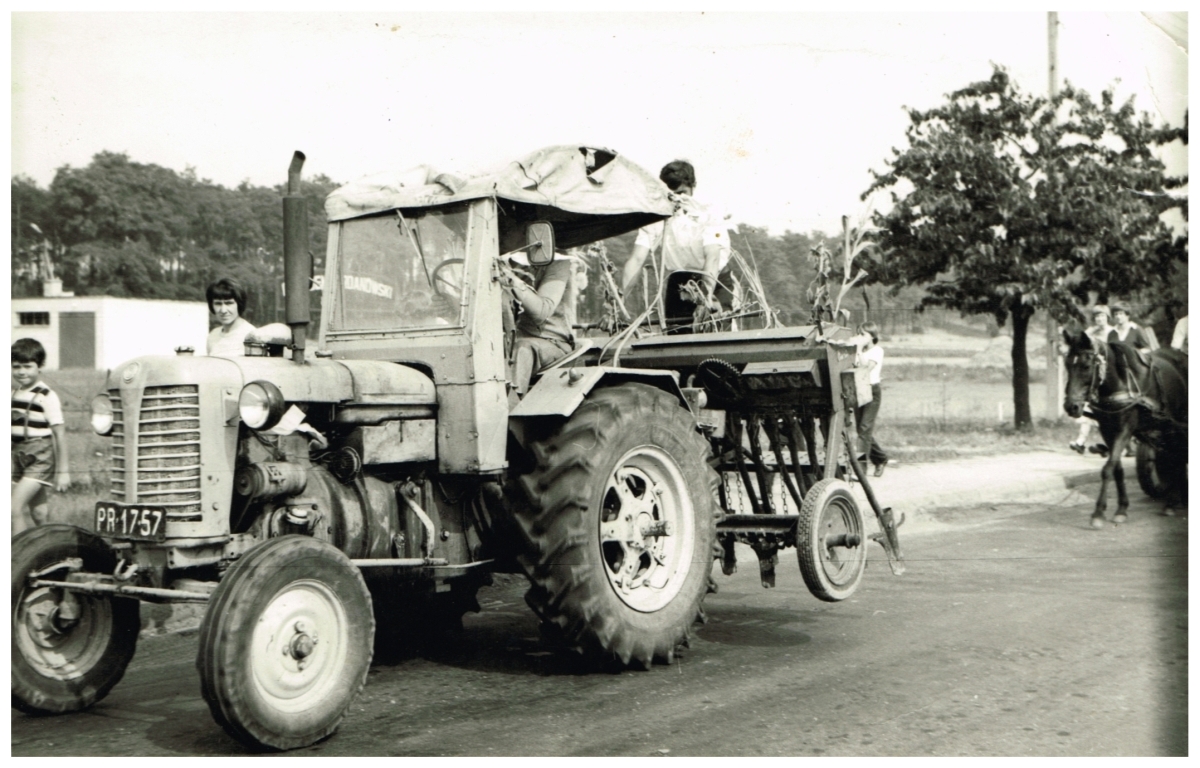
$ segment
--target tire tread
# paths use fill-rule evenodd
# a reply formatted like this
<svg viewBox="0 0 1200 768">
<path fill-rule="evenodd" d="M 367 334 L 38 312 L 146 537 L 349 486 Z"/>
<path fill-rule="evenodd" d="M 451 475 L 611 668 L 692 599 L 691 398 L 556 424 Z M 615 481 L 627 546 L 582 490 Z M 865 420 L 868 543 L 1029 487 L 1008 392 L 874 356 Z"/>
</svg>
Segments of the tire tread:
<svg viewBox="0 0 1200 768">
<path fill-rule="evenodd" d="M 518 559 L 531 583 L 525 600 L 542 620 L 554 625 L 556 633 L 572 650 L 598 660 L 648 667 L 656 660 L 672 660 L 676 647 L 686 641 L 693 617 L 652 633 L 653 637 L 639 636 L 604 609 L 603 590 L 608 589 L 606 577 L 590 573 L 581 565 L 565 566 L 561 564 L 589 541 L 587 528 L 589 493 L 602 451 L 632 425 L 645 424 L 652 434 L 670 423 L 676 431 L 686 423 L 689 457 L 676 457 L 681 466 L 701 467 L 712 514 L 703 517 L 697 537 L 708 553 L 715 552 L 715 524 L 722 514 L 716 501 L 718 476 L 708 463 L 710 450 L 707 441 L 697 432 L 690 416 L 671 395 L 646 384 L 630 383 L 593 391 L 557 434 L 530 446 L 538 468 L 518 480 L 527 503 L 517 505 L 514 516 L 523 546 Z M 706 559 L 705 582 L 695 606 L 697 614 L 705 593 L 713 559 Z"/>
<path fill-rule="evenodd" d="M 202 692 L 214 719 L 233 737 L 255 749 L 284 750 L 307 746 L 329 736 L 337 730 L 349 705 L 364 687 L 372 659 L 375 625 L 370 594 L 360 573 L 343 553 L 329 545 L 307 536 L 290 535 L 267 540 L 255 547 L 228 569 L 214 593 L 201 625 L 199 645 L 196 664 L 201 678 Z M 352 572 L 360 607 L 366 607 L 361 619 L 368 623 L 367 642 L 359 651 L 366 658 L 345 699 L 346 708 L 315 730 L 290 734 L 271 731 L 267 724 L 257 722 L 254 715 L 255 703 L 237 665 L 229 663 L 223 650 L 236 647 L 243 631 L 254 622 L 245 622 L 247 609 L 242 605 L 267 588 L 273 576 L 272 561 L 287 562 L 302 554 L 328 558 Z"/>
</svg>

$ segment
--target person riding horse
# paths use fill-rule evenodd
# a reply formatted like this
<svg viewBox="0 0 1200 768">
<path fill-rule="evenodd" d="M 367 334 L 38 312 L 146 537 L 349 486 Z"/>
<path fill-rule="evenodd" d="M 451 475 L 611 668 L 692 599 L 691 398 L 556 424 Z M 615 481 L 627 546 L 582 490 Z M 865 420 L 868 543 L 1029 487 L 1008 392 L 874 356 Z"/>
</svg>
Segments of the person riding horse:
<svg viewBox="0 0 1200 768">
<path fill-rule="evenodd" d="M 1117 485 L 1118 507 L 1112 522 L 1123 523 L 1127 518 L 1128 499 L 1125 489 L 1121 457 L 1131 437 L 1162 448 L 1163 467 L 1172 469 L 1186 491 L 1186 465 L 1187 395 L 1186 370 L 1178 367 L 1169 351 L 1155 350 L 1145 360 L 1127 343 L 1094 340 L 1082 331 L 1063 331 L 1067 349 L 1066 361 L 1067 381 L 1064 409 L 1069 416 L 1078 418 L 1086 405 L 1099 423 L 1100 432 L 1109 450 L 1109 456 L 1101 472 L 1101 487 L 1092 519 L 1092 527 L 1103 528 L 1108 481 L 1113 479 Z"/>
</svg>

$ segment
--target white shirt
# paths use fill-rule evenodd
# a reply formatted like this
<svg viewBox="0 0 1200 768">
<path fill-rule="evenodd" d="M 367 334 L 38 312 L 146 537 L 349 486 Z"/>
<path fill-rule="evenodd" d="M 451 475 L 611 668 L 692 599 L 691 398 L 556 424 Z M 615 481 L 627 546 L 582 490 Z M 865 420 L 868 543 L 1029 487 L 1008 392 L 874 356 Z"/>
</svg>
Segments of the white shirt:
<svg viewBox="0 0 1200 768">
<path fill-rule="evenodd" d="M 704 247 L 708 245 L 722 245 L 724 261 L 729 257 L 723 252 L 729 249 L 728 231 L 719 218 L 710 208 L 699 203 L 687 195 L 680 195 L 681 207 L 668 219 L 645 226 L 638 231 L 635 245 L 645 246 L 651 253 L 661 245 L 664 270 L 668 273 L 679 270 L 702 271 L 705 265 Z"/>
<path fill-rule="evenodd" d="M 256 328 L 243 318 L 239 317 L 230 325 L 227 333 L 222 325 L 211 330 L 207 338 L 207 355 L 212 356 L 230 357 L 245 356 L 244 343 L 245 337 Z"/>
<path fill-rule="evenodd" d="M 869 367 L 869 382 L 872 386 L 881 384 L 881 373 L 884 356 L 884 351 L 882 347 L 877 344 L 867 350 L 862 352 L 860 358 L 863 363 L 875 363 Z"/>
<path fill-rule="evenodd" d="M 1170 346 L 1181 351 L 1186 354 L 1188 353 L 1188 318 L 1185 316 L 1176 323 L 1172 339 Z"/>
</svg>

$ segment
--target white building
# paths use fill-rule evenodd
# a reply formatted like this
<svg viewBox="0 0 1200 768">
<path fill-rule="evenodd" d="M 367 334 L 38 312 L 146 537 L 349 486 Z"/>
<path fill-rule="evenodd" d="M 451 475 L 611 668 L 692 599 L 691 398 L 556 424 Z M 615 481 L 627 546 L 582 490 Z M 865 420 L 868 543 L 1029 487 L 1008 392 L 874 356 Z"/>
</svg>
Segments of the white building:
<svg viewBox="0 0 1200 768">
<path fill-rule="evenodd" d="M 20 338 L 34 338 L 42 344 L 47 354 L 45 369 L 76 368 L 111 369 L 132 358 L 152 354 L 172 355 L 177 347 L 191 346 L 199 356 L 204 354 L 209 326 L 209 312 L 206 302 L 131 299 L 102 296 L 81 296 L 60 295 L 11 299 L 12 333 L 10 342 Z"/>
</svg>

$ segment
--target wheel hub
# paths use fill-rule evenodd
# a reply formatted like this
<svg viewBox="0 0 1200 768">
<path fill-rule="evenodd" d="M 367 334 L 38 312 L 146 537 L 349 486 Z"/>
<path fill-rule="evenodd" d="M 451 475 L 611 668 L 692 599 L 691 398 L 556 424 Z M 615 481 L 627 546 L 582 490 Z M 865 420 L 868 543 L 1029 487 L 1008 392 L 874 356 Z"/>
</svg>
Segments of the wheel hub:
<svg viewBox="0 0 1200 768">
<path fill-rule="evenodd" d="M 610 583 L 623 602 L 637 610 L 653 611 L 667 604 L 681 586 L 690 565 L 689 552 L 692 537 L 690 495 L 675 462 L 658 448 L 646 446 L 629 452 L 610 475 L 603 498 L 600 522 L 600 543 Z"/>
<path fill-rule="evenodd" d="M 254 653 L 251 660 L 254 683 L 273 708 L 288 712 L 302 711 L 323 698 L 336 686 L 345 662 L 344 655 L 348 640 L 345 612 L 328 586 L 312 580 L 299 580 L 278 593 L 260 616 L 255 632 L 253 646 L 262 650 Z"/>
<path fill-rule="evenodd" d="M 316 633 L 308 634 L 307 628 L 303 622 L 297 622 L 294 627 L 296 633 L 289 643 L 284 644 L 284 653 L 297 661 L 302 669 L 305 660 L 312 654 L 318 641 Z"/>
<path fill-rule="evenodd" d="M 69 632 L 79 624 L 79 604 L 73 601 L 69 606 L 65 600 L 59 602 L 50 591 L 31 596 L 27 601 L 24 613 L 30 639 L 42 648 L 53 648 L 60 644 Z"/>
<path fill-rule="evenodd" d="M 856 571 L 855 559 L 856 555 L 850 551 L 860 547 L 862 543 L 862 536 L 860 531 L 855 530 L 856 515 L 842 503 L 836 502 L 828 505 L 822 516 L 823 540 L 822 562 L 828 578 L 835 584 L 841 584 L 851 579 Z"/>
<path fill-rule="evenodd" d="M 56 679 L 76 679 L 88 669 L 104 654 L 105 643 L 96 641 L 112 630 L 112 613 L 109 604 L 48 588 L 38 588 L 20 597 L 13 618 L 14 642 L 27 662 L 45 676 Z"/>
</svg>

